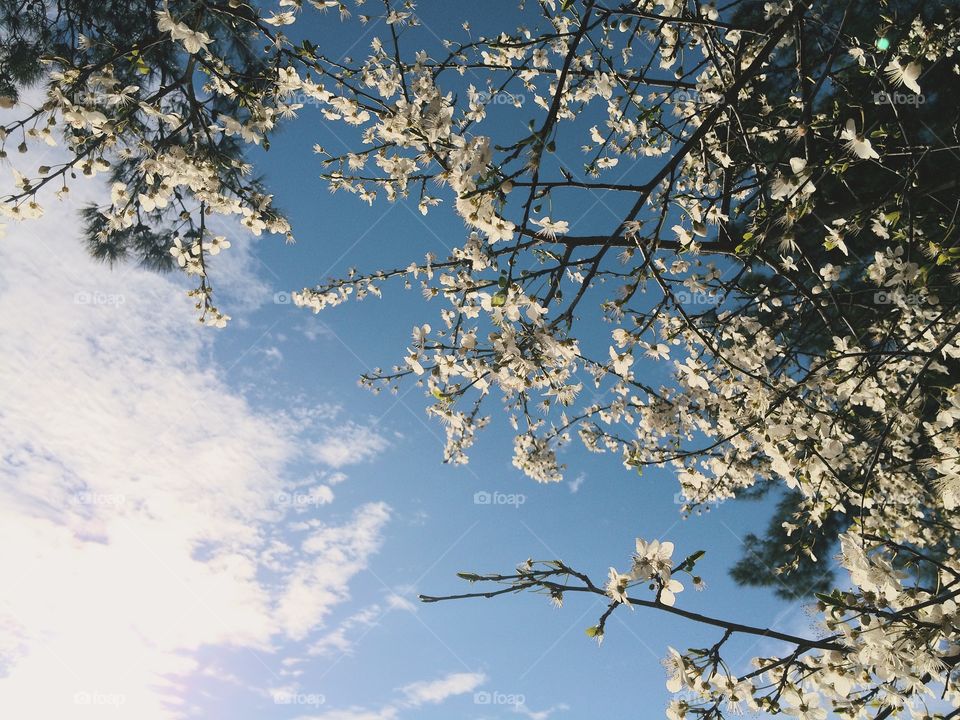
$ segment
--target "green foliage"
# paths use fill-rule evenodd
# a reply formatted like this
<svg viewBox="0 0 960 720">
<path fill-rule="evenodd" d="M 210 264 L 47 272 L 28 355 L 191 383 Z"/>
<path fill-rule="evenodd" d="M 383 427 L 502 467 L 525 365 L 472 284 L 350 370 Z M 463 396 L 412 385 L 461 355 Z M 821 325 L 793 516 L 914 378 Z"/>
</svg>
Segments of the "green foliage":
<svg viewBox="0 0 960 720">
<path fill-rule="evenodd" d="M 155 231 L 149 226 L 142 223 L 113 232 L 107 232 L 106 220 L 94 204 L 82 209 L 85 241 L 89 252 L 92 257 L 111 266 L 134 258 L 140 265 L 149 269 L 164 272 L 172 270 L 175 265 L 173 257 L 170 253 L 168 239 L 162 234 Z"/>
<path fill-rule="evenodd" d="M 840 513 L 834 514 L 821 526 L 816 528 L 800 527 L 789 536 L 782 524 L 793 521 L 803 501 L 802 493 L 794 491 L 786 494 L 779 502 L 762 538 L 752 533 L 744 538 L 744 554 L 731 571 L 732 578 L 742 585 L 771 587 L 780 598 L 791 600 L 806 598 L 813 592 L 826 592 L 832 587 L 835 579 L 830 556 L 836 547 L 837 538 L 850 522 Z M 809 550 L 815 560 L 800 548 Z"/>
</svg>

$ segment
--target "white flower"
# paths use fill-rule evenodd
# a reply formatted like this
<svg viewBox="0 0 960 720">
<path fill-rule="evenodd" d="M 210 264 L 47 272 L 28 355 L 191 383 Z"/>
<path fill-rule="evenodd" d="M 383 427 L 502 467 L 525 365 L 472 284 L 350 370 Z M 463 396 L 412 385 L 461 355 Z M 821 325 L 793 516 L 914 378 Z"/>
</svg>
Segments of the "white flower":
<svg viewBox="0 0 960 720">
<path fill-rule="evenodd" d="M 786 271 L 791 271 L 795 272 L 799 270 L 794 259 L 792 256 L 781 256 L 781 267 Z"/>
<path fill-rule="evenodd" d="M 181 268 L 185 267 L 191 258 L 189 251 L 184 248 L 179 237 L 174 238 L 174 246 L 170 248 L 169 252 L 176 260 Z"/>
<path fill-rule="evenodd" d="M 401 23 L 402 24 L 406 20 L 411 17 L 412 13 L 406 12 L 399 12 L 391 10 L 388 15 L 385 22 L 389 25 Z"/>
<path fill-rule="evenodd" d="M 619 353 L 611 346 L 609 352 L 614 372 L 622 377 L 629 377 L 634 359 L 631 352 Z"/>
<path fill-rule="evenodd" d="M 155 195 L 151 194 L 138 193 L 138 200 L 144 211 L 151 212 L 159 208 L 165 208 L 168 204 L 168 198 L 162 194 Z"/>
<path fill-rule="evenodd" d="M 672 700 L 669 704 L 665 712 L 668 720 L 685 720 L 686 716 L 686 711 L 687 705 L 679 700 Z"/>
<path fill-rule="evenodd" d="M 265 20 L 263 21 L 276 27 L 293 24 L 295 21 L 295 16 L 293 12 L 284 12 L 279 14 L 275 13 L 271 17 L 263 19 Z"/>
<path fill-rule="evenodd" d="M 945 507 L 949 510 L 953 510 L 960 506 L 960 475 L 953 474 L 942 477 L 936 483 Z"/>
<path fill-rule="evenodd" d="M 647 579 L 657 576 L 666 582 L 670 576 L 672 565 L 672 554 L 674 550 L 674 544 L 668 541 L 662 543 L 656 539 L 649 543 L 637 537 L 634 559 L 633 575 L 637 580 Z"/>
<path fill-rule="evenodd" d="M 847 150 L 862 159 L 879 159 L 879 155 L 872 147 L 871 141 L 857 132 L 855 123 L 853 119 L 849 119 L 846 124 L 844 129 L 841 133 L 841 139 L 845 141 L 845 146 Z"/>
<path fill-rule="evenodd" d="M 406 357 L 406 363 L 416 375 L 424 375 L 425 370 L 420 361 L 419 357 L 416 352 L 411 351 L 411 354 Z"/>
<path fill-rule="evenodd" d="M 686 683 L 685 667 L 683 657 L 676 649 L 668 646 L 668 656 L 661 661 L 667 671 L 668 677 L 666 688 L 669 692 L 674 693 L 680 692 Z"/>
<path fill-rule="evenodd" d="M 212 240 L 203 244 L 203 249 L 211 255 L 215 255 L 219 254 L 221 250 L 229 248 L 232 244 L 223 236 L 215 236 Z"/>
<path fill-rule="evenodd" d="M 778 173 L 775 177 L 772 184 L 771 195 L 772 199 L 789 199 L 792 204 L 796 204 L 800 196 L 811 195 L 816 189 L 813 183 L 809 181 L 810 172 L 806 168 L 806 159 L 798 157 L 792 157 L 789 162 L 794 177 L 788 177 Z"/>
<path fill-rule="evenodd" d="M 690 245 L 693 240 L 692 234 L 680 225 L 676 225 L 671 228 L 676 233 L 679 243 L 683 246 Z"/>
<path fill-rule="evenodd" d="M 661 603 L 668 606 L 673 606 L 675 603 L 675 595 L 683 590 L 684 586 L 678 581 L 674 579 L 669 579 L 661 589 L 659 598 Z"/>
<path fill-rule="evenodd" d="M 787 714 L 796 716 L 801 720 L 825 720 L 827 714 L 825 710 L 819 707 L 820 701 L 819 695 L 812 693 L 805 693 L 801 695 L 792 693 L 786 696 L 787 701 L 791 705 L 784 710 Z"/>
<path fill-rule="evenodd" d="M 595 73 L 594 81 L 596 90 L 599 95 L 605 99 L 610 99 L 615 87 L 615 86 L 610 75 L 605 73 L 600 73 L 599 71 Z"/>
<path fill-rule="evenodd" d="M 421 347 L 428 337 L 432 329 L 429 324 L 424 324 L 421 326 L 415 326 L 412 332 L 412 336 L 415 344 Z"/>
<path fill-rule="evenodd" d="M 532 223 L 542 228 L 537 234 L 554 240 L 558 235 L 565 235 L 569 230 L 569 226 L 567 221 L 553 221 L 547 215 L 540 219 L 531 219 Z"/>
<path fill-rule="evenodd" d="M 669 355 L 669 346 L 662 343 L 650 344 L 643 342 L 639 343 L 646 348 L 644 355 L 656 359 L 668 359 Z"/>
<path fill-rule="evenodd" d="M 163 32 L 168 32 L 173 40 L 180 41 L 190 54 L 195 54 L 212 42 L 211 37 L 203 32 L 193 30 L 185 24 L 175 21 L 167 10 L 157 12 L 158 22 L 158 29 Z"/>
<path fill-rule="evenodd" d="M 635 239 L 644 225 L 644 221 L 638 220 L 632 220 L 623 223 L 624 236 L 629 239 Z"/>
<path fill-rule="evenodd" d="M 212 322 L 210 323 L 213 327 L 218 328 L 224 328 L 227 324 L 231 317 L 217 311 Z"/>
<path fill-rule="evenodd" d="M 698 388 L 704 390 L 709 390 L 709 385 L 707 380 L 700 375 L 700 370 L 691 358 L 687 358 L 684 365 L 675 361 L 676 369 L 685 376 L 687 385 L 691 388 Z"/>
<path fill-rule="evenodd" d="M 900 62 L 898 58 L 893 58 L 885 69 L 885 73 L 889 81 L 897 86 L 905 86 L 917 94 L 921 94 L 921 88 L 917 81 L 922 71 L 921 65 L 917 62 L 911 62 L 904 66 Z"/>
<path fill-rule="evenodd" d="M 482 228 L 486 233 L 491 244 L 500 241 L 504 241 L 512 239 L 515 227 L 512 222 L 497 218 L 496 221 Z"/>
<path fill-rule="evenodd" d="M 846 222 L 842 220 L 835 220 L 831 226 L 824 226 L 828 233 L 824 243 L 824 247 L 829 250 L 838 249 L 845 255 L 849 255 L 848 249 L 844 241 L 843 234 L 843 228 Z"/>
<path fill-rule="evenodd" d="M 807 169 L 807 161 L 805 158 L 795 157 L 791 157 L 789 162 L 792 172 L 799 178 L 804 178 L 809 177 L 809 172 Z M 807 194 L 813 193 L 815 189 L 812 183 L 806 182 L 802 190 Z"/>
<path fill-rule="evenodd" d="M 124 204 L 129 200 L 129 196 L 127 186 L 121 182 L 114 182 L 111 188 L 111 202 L 114 207 L 118 207 L 122 204 Z"/>
<path fill-rule="evenodd" d="M 820 269 L 819 273 L 825 282 L 834 282 L 838 280 L 840 276 L 840 268 L 830 263 L 828 263 Z"/>
<path fill-rule="evenodd" d="M 616 602 L 628 605 L 632 610 L 633 608 L 629 601 L 626 593 L 627 587 L 633 578 L 629 575 L 620 573 L 612 566 L 609 570 L 609 575 L 606 587 L 606 593 Z"/>
</svg>

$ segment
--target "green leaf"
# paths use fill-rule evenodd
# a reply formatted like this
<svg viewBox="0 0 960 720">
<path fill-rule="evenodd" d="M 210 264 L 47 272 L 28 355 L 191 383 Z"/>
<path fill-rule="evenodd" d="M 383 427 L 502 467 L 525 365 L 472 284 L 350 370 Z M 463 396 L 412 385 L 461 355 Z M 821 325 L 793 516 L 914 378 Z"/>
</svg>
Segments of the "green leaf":
<svg viewBox="0 0 960 720">
<path fill-rule="evenodd" d="M 843 599 L 839 590 L 835 590 L 829 594 L 821 593 L 814 593 L 818 600 L 829 606 L 843 605 Z"/>
</svg>

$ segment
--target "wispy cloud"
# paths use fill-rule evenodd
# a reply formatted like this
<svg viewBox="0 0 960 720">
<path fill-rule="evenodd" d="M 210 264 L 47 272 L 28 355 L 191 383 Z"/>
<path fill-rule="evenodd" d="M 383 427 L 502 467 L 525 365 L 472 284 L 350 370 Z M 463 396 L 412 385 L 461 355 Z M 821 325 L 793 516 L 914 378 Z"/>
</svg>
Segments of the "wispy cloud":
<svg viewBox="0 0 960 720">
<path fill-rule="evenodd" d="M 277 495 L 290 490 L 289 467 L 302 456 L 294 422 L 258 411 L 228 385 L 224 370 L 211 359 L 211 334 L 193 322 L 193 309 L 177 279 L 127 267 L 112 272 L 88 259 L 76 235 L 76 208 L 93 186 L 78 186 L 73 206 L 51 207 L 41 221 L 11 227 L 0 248 L 0 434 L 5 440 L 0 466 L 0 544 L 19 551 L 0 553 L 4 591 L 0 611 L 0 694 L 4 710 L 19 717 L 101 718 L 111 707 L 139 720 L 166 720 L 184 715 L 183 698 L 190 676 L 204 672 L 194 655 L 200 648 L 227 647 L 258 654 L 267 676 L 280 661 L 270 655 L 287 640 L 307 638 L 349 594 L 349 584 L 380 546 L 390 511 L 386 504 L 370 501 L 339 522 L 323 522 L 316 514 L 292 527 L 291 508 L 277 504 Z M 384 450 L 375 433 L 347 424 L 355 432 L 339 437 L 328 453 L 334 468 Z M 323 485 L 312 496 L 318 506 L 333 499 Z"/>
<path fill-rule="evenodd" d="M 577 493 L 582 485 L 586 479 L 586 473 L 581 472 L 572 480 L 568 481 L 567 485 L 568 485 L 570 492 L 573 494 Z"/>
<path fill-rule="evenodd" d="M 472 692 L 486 681 L 486 677 L 481 673 L 453 673 L 437 680 L 416 682 L 406 686 L 401 689 L 405 699 L 409 705 L 416 707 L 426 704 L 436 704 L 442 702 L 450 697 Z"/>
<path fill-rule="evenodd" d="M 413 613 L 417 612 L 417 605 L 406 597 L 396 593 L 392 593 L 387 596 L 386 601 L 389 608 L 403 611 Z"/>
<path fill-rule="evenodd" d="M 375 603 L 363 608 L 345 619 L 337 627 L 318 638 L 310 647 L 308 651 L 311 655 L 349 654 L 353 652 L 355 643 L 351 634 L 357 631 L 363 631 L 377 625 L 384 612 L 380 605 Z"/>
<path fill-rule="evenodd" d="M 377 456 L 389 446 L 389 441 L 375 425 L 362 425 L 351 421 L 334 428 L 329 428 L 323 438 L 310 446 L 309 453 L 312 458 L 334 468 L 338 468 L 363 462 Z"/>
<path fill-rule="evenodd" d="M 523 702 L 512 707 L 513 711 L 532 720 L 546 720 L 556 712 L 569 710 L 569 706 L 565 704 L 561 704 L 555 705 L 543 710 L 536 711 L 532 710 Z"/>
<path fill-rule="evenodd" d="M 391 720 L 404 714 L 403 710 L 415 710 L 423 706 L 440 704 L 453 697 L 470 693 L 483 684 L 487 679 L 483 673 L 458 672 L 451 673 L 437 679 L 414 682 L 399 689 L 399 696 L 392 702 L 388 703 L 377 709 L 356 706 L 344 709 L 334 709 L 317 714 L 300 717 L 296 720 Z"/>
<path fill-rule="evenodd" d="M 389 509 L 384 503 L 370 503 L 358 510 L 351 523 L 344 525 L 321 525 L 310 531 L 300 543 L 297 560 L 293 561 L 288 578 L 275 611 L 276 618 L 287 635 L 297 640 L 305 638 L 309 631 L 320 623 L 335 605 L 348 597 L 348 586 L 350 579 L 366 566 L 367 558 L 379 548 L 381 531 L 389 516 Z"/>
<path fill-rule="evenodd" d="M 360 707 L 335 710 L 325 712 L 320 715 L 299 716 L 294 720 L 392 720 L 398 716 L 398 708 L 391 706 L 387 706 L 378 710 L 371 710 Z"/>
</svg>

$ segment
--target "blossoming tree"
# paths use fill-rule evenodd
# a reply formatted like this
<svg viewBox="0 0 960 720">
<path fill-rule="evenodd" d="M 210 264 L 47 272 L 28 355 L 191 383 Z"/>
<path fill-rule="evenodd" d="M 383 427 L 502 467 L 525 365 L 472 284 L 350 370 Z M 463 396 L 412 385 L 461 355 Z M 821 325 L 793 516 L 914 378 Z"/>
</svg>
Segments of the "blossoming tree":
<svg viewBox="0 0 960 720">
<path fill-rule="evenodd" d="M 5 2 L 0 80 L 5 105 L 14 106 L 23 85 L 45 72 L 46 98 L 3 129 L 4 147 L 64 142 L 71 160 L 21 176 L 1 207 L 13 219 L 38 215 L 46 185 L 66 192 L 74 172 L 111 174 L 112 201 L 85 213 L 93 254 L 113 260 L 131 254 L 196 275 L 200 320 L 222 326 L 229 318 L 214 306 L 204 258 L 230 246 L 208 226 L 210 214 L 236 215 L 251 232 L 291 232 L 241 154 L 244 144 L 266 144 L 278 120 L 295 115 L 305 98 L 320 105 L 327 122 L 348 125 L 357 145 L 341 156 L 316 147 L 330 189 L 375 202 L 414 202 L 424 215 L 449 205 L 467 226 L 456 245 L 398 267 L 354 271 L 294 294 L 296 304 L 316 311 L 406 286 L 433 302 L 397 366 L 363 378 L 373 389 L 420 382 L 447 434 L 445 460 L 461 464 L 499 399 L 515 430 L 514 465 L 539 483 L 563 477 L 557 450 L 577 437 L 592 451 L 618 453 L 626 468 L 670 467 L 686 500 L 684 511 L 776 487 L 786 498 L 761 550 L 772 571 L 816 595 L 825 633 L 807 638 L 683 610 L 685 583 L 701 587 L 695 547 L 675 557 L 672 542 L 638 539 L 633 558 L 602 582 L 559 561 L 527 562 L 508 574 L 462 574 L 465 581 L 502 585 L 425 601 L 539 591 L 559 603 L 571 592 L 605 596 L 608 608 L 587 633 L 602 640 L 608 617 L 626 606 L 671 613 L 718 628 L 716 645 L 670 654 L 670 717 L 716 717 L 748 708 L 803 717 L 933 717 L 932 697 L 958 706 L 960 461 L 960 314 L 957 303 L 960 80 L 958 3 L 914 0 L 737 0 L 718 6 L 698 0 L 544 0 L 519 4 L 515 27 L 476 37 L 466 21 L 461 37 L 439 42 L 423 31 L 414 5 L 282 0 L 275 11 L 237 1 L 147 3 L 115 17 L 101 3 L 35 2 L 22 18 Z M 321 43 L 292 40 L 293 24 L 332 9 L 349 28 L 376 21 L 366 57 L 358 62 L 325 55 Z M 724 659 L 724 644 L 738 633 L 777 638 L 792 649 L 738 673 Z M 838 540 L 840 577 L 832 590 L 810 580 L 821 572 Z M 663 370 L 660 383 L 637 373 L 639 359 Z M 618 217 L 613 223 L 589 208 L 601 201 Z M 601 321 L 609 327 L 606 343 L 594 342 Z"/>
</svg>

